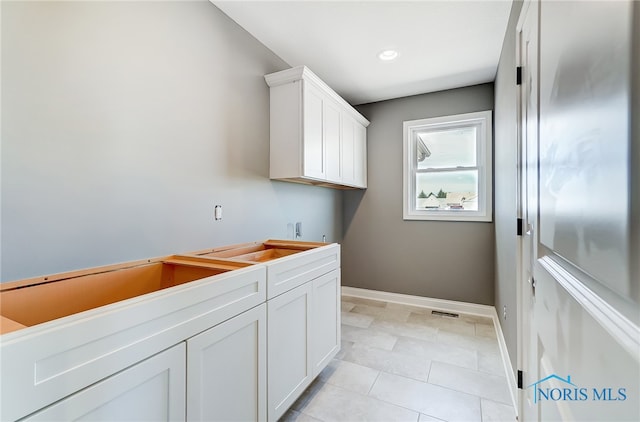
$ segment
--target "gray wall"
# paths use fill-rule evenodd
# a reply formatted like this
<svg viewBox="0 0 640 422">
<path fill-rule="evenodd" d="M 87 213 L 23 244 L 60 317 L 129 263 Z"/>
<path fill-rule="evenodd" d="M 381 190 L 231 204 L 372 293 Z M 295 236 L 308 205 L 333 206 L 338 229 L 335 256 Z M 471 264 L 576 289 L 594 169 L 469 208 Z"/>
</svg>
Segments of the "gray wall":
<svg viewBox="0 0 640 422">
<path fill-rule="evenodd" d="M 495 282 L 495 306 L 497 310 L 513 368 L 516 370 L 517 348 L 517 297 L 516 293 L 517 271 L 517 258 L 516 254 L 517 244 L 516 222 L 517 214 L 517 90 L 515 75 L 516 63 L 516 25 L 522 5 L 522 1 L 514 1 L 504 42 L 495 83 L 494 184 L 495 244 L 496 273 Z M 503 306 L 507 306 L 507 319 L 503 317 Z"/>
<path fill-rule="evenodd" d="M 2 2 L 2 216 L 2 281 L 234 243 L 287 235 L 287 223 L 303 221 L 303 240 L 341 240 L 342 194 L 337 190 L 269 181 L 268 176 L 269 109 L 268 90 L 262 75 L 290 67 L 208 2 Z M 212 218 L 214 203 L 224 206 L 224 219 L 217 223 Z"/>
<path fill-rule="evenodd" d="M 403 121 L 493 109 L 493 83 L 474 86 L 358 106 L 359 111 L 371 121 L 368 131 L 368 189 L 364 191 L 349 191 L 344 193 L 344 235 L 342 247 L 342 283 L 346 286 L 484 304 L 493 304 L 494 266 L 494 228 L 492 223 L 420 221 L 404 221 L 402 207 L 402 139 Z"/>
</svg>

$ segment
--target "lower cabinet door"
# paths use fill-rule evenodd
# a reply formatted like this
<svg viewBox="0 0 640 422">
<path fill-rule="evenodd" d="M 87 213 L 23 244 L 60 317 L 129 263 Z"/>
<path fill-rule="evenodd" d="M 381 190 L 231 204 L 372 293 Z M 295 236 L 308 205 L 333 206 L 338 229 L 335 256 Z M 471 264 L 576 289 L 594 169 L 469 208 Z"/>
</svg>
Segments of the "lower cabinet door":
<svg viewBox="0 0 640 422">
<path fill-rule="evenodd" d="M 337 354 L 340 348 L 340 317 L 341 313 L 340 298 L 341 287 L 340 278 L 340 271 L 339 268 L 313 280 L 312 306 L 313 314 L 312 344 L 313 376 L 317 376 Z"/>
<path fill-rule="evenodd" d="M 192 338 L 187 341 L 187 420 L 192 421 L 266 421 L 266 304 L 262 304 L 206 331 Z"/>
<path fill-rule="evenodd" d="M 311 382 L 313 378 L 313 372 L 311 358 L 311 308 L 312 282 L 308 282 L 272 299 L 267 302 L 268 308 L 268 414 L 269 421 L 277 421 L 286 411 Z"/>
<path fill-rule="evenodd" d="M 185 344 L 181 343 L 89 387 L 24 419 L 28 421 L 145 421 L 184 421 L 186 412 L 185 401 Z"/>
</svg>

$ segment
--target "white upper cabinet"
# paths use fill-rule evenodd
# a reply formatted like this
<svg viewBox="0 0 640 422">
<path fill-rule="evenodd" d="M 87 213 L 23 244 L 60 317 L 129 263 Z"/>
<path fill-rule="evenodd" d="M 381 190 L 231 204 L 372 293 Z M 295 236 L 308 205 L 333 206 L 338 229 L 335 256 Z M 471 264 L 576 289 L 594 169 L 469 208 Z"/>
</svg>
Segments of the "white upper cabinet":
<svg viewBox="0 0 640 422">
<path fill-rule="evenodd" d="M 341 170 L 343 183 L 348 186 L 367 187 L 367 176 L 366 172 L 367 166 L 366 158 L 367 154 L 366 145 L 366 128 L 358 123 L 351 116 L 343 116 L 341 124 L 341 147 L 342 161 Z"/>
<path fill-rule="evenodd" d="M 270 88 L 270 178 L 274 179 L 342 188 L 366 188 L 366 128 L 369 122 L 306 67 L 300 66 L 291 69 L 267 75 L 265 79 Z"/>
</svg>

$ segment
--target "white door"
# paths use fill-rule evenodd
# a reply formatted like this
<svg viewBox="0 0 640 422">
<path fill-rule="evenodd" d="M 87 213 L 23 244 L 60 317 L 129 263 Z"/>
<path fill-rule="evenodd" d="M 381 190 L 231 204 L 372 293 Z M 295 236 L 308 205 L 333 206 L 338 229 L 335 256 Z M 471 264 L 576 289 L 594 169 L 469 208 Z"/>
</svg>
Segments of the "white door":
<svg viewBox="0 0 640 422">
<path fill-rule="evenodd" d="M 520 55 L 524 69 L 521 118 L 525 159 L 523 182 L 526 197 L 524 215 L 531 233 L 523 239 L 523 273 L 521 303 L 524 317 L 521 321 L 524 380 L 521 398 L 521 420 L 608 420 L 640 420 L 639 382 L 640 378 L 640 284 L 637 271 L 638 236 L 637 180 L 629 177 L 632 166 L 640 165 L 630 154 L 632 147 L 631 116 L 638 116 L 630 100 L 640 92 L 632 93 L 631 77 L 639 71 L 637 62 L 633 65 L 632 33 L 640 22 L 632 1 L 612 2 L 541 2 L 524 6 L 520 29 Z M 535 13 L 539 6 L 539 25 L 535 25 Z M 538 55 L 535 48 L 536 39 L 539 43 Z M 540 37 L 534 36 L 536 26 Z M 529 274 L 533 282 L 527 284 Z"/>
<path fill-rule="evenodd" d="M 275 421 L 280 418 L 312 381 L 313 375 L 311 355 L 311 332 L 312 328 L 311 317 L 311 307 L 312 283 L 308 282 L 268 301 L 268 351 L 267 355 L 268 369 L 268 421 Z"/>
<path fill-rule="evenodd" d="M 521 68 L 519 137 L 520 137 L 519 159 L 520 175 L 519 197 L 522 220 L 522 235 L 520 239 L 520 272 L 518 291 L 519 297 L 519 324 L 521 328 L 518 333 L 520 340 L 518 351 L 518 365 L 523 371 L 523 383 L 529 385 L 538 379 L 537 359 L 535 331 L 534 292 L 535 287 L 532 271 L 537 241 L 537 169 L 538 157 L 537 153 L 538 141 L 538 32 L 539 2 L 527 2 L 523 6 L 517 27 L 518 41 L 518 61 Z M 519 391 L 519 406 L 518 413 L 522 416 L 521 420 L 531 421 L 538 420 L 537 411 L 534 401 L 533 390 L 525 388 Z"/>
<path fill-rule="evenodd" d="M 313 366 L 313 377 L 317 376 L 327 365 L 339 351 L 341 345 L 340 338 L 340 317 L 341 313 L 340 298 L 340 270 L 335 270 L 313 280 L 313 291 L 312 295 L 313 305 L 313 316 L 312 320 L 313 324 L 312 337 L 313 346 L 312 350 Z"/>
<path fill-rule="evenodd" d="M 28 421 L 103 421 L 107 422 L 118 421 L 185 421 L 185 344 L 181 343 L 73 395 L 24 419 Z"/>
<path fill-rule="evenodd" d="M 192 338 L 187 341 L 187 421 L 266 421 L 266 304 L 262 304 L 206 331 Z"/>
</svg>

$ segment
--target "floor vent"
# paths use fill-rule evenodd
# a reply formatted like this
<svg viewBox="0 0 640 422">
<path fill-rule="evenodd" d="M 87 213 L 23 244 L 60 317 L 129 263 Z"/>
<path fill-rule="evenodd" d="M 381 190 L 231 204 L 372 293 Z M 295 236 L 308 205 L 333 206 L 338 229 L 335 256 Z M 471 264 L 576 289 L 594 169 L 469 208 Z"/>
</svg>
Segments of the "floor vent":
<svg viewBox="0 0 640 422">
<path fill-rule="evenodd" d="M 459 314 L 446 312 L 440 311 L 432 310 L 432 315 L 444 316 L 445 317 L 458 318 L 459 316 Z"/>
</svg>

